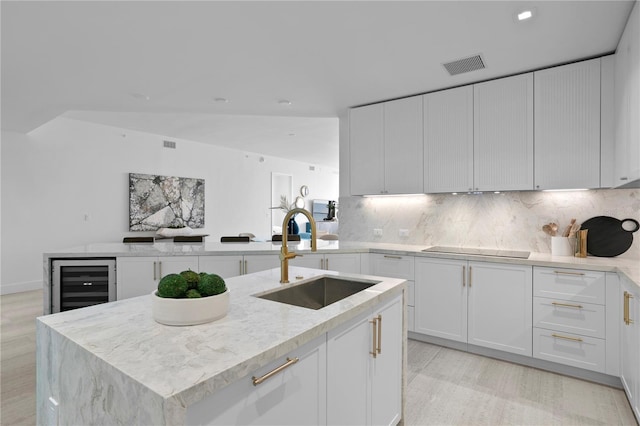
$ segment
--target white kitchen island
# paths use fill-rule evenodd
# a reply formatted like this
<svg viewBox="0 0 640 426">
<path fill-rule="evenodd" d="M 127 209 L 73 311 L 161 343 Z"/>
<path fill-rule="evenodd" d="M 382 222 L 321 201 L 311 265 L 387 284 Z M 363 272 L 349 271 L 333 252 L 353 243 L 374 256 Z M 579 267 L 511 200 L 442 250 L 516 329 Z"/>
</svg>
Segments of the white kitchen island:
<svg viewBox="0 0 640 426">
<path fill-rule="evenodd" d="M 393 402 L 392 394 L 397 393 L 397 403 L 389 408 L 394 423 L 402 419 L 406 357 L 406 286 L 403 280 L 292 267 L 289 274 L 300 282 L 312 277 L 330 275 L 379 281 L 376 285 L 318 310 L 314 310 L 258 298 L 253 295 L 279 287 L 280 269 L 273 269 L 226 280 L 231 300 L 228 316 L 212 323 L 183 327 L 164 326 L 154 321 L 151 312 L 151 295 L 40 317 L 37 322 L 37 424 L 111 424 L 168 425 L 214 423 L 271 423 L 291 404 L 301 404 L 301 398 L 315 398 L 313 407 L 297 407 L 309 423 L 342 423 L 341 403 L 348 403 L 351 411 L 358 410 L 348 393 L 340 394 L 340 390 L 354 385 L 353 377 L 363 378 L 356 386 L 364 391 L 362 419 L 375 424 L 378 407 L 382 406 L 376 395 Z M 299 356 L 301 361 L 257 386 L 252 385 L 252 377 L 263 375 L 289 356 Z M 375 322 L 371 320 L 381 313 L 392 320 L 381 321 L 387 328 L 382 331 L 382 353 L 376 358 L 368 353 L 376 344 Z M 360 343 L 366 346 L 359 358 L 343 360 L 341 353 L 353 354 Z M 295 413 L 288 411 L 279 424 L 296 423 Z M 350 337 L 346 346 L 336 341 L 345 336 Z M 305 365 L 305 354 L 313 355 Z M 391 355 L 398 359 L 386 364 Z"/>
</svg>

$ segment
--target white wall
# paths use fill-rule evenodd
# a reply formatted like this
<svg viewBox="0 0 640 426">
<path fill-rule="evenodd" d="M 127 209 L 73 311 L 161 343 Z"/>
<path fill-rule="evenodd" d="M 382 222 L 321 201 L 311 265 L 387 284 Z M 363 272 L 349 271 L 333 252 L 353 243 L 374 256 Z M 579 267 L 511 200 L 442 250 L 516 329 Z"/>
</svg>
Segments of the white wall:
<svg viewBox="0 0 640 426">
<path fill-rule="evenodd" d="M 1 226 L 2 230 L 0 294 L 39 288 L 42 282 L 42 253 L 97 242 L 116 242 L 129 235 L 152 235 L 154 232 L 134 233 L 128 231 L 128 176 L 130 172 L 200 178 L 205 180 L 205 228 L 196 231 L 210 235 L 207 241 L 217 241 L 223 235 L 236 235 L 242 231 L 265 237 L 270 235 L 271 171 L 293 175 L 294 195 L 302 184 L 310 187 L 307 208 L 313 198 L 338 200 L 338 171 L 330 168 L 192 142 L 63 118 L 57 118 L 27 135 L 3 132 L 1 149 L 2 197 Z M 177 149 L 162 148 L 164 139 L 177 141 Z"/>
</svg>

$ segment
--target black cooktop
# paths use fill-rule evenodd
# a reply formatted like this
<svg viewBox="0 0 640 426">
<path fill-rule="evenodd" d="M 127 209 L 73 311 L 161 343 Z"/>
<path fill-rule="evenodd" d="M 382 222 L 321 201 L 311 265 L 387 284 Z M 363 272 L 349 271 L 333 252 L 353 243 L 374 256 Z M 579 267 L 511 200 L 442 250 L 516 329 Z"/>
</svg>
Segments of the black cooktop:
<svg viewBox="0 0 640 426">
<path fill-rule="evenodd" d="M 471 248 L 451 247 L 439 246 L 435 246 L 422 250 L 424 252 L 432 252 L 443 253 L 460 254 L 477 255 L 499 257 L 516 258 L 527 259 L 531 252 L 523 251 L 503 250 L 493 249 Z"/>
</svg>

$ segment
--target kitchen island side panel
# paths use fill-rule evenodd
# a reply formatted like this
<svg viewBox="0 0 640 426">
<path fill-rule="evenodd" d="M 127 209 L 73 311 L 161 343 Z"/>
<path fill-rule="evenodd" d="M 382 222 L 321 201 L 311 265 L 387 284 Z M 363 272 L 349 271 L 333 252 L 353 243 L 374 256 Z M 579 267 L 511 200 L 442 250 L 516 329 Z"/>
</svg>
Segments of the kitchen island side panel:
<svg viewBox="0 0 640 426">
<path fill-rule="evenodd" d="M 37 425 L 60 425 L 117 424 L 140 425 L 183 424 L 186 410 L 179 404 L 166 404 L 163 398 L 70 340 L 40 321 L 37 321 L 36 328 L 37 349 L 36 354 Z"/>
</svg>

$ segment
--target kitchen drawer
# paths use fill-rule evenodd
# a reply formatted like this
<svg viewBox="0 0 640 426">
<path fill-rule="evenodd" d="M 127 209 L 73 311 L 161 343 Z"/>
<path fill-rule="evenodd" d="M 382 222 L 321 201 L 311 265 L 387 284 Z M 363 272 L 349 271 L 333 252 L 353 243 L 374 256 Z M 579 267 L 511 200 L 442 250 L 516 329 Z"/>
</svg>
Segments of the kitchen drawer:
<svg viewBox="0 0 640 426">
<path fill-rule="evenodd" d="M 599 304 L 605 304 L 605 273 L 596 271 L 587 271 L 574 269 L 534 267 L 533 282 L 534 296 L 548 298 Z"/>
<path fill-rule="evenodd" d="M 405 280 L 414 281 L 414 256 L 406 256 L 382 254 L 375 253 L 370 255 L 371 256 L 370 261 L 371 274 L 385 277 L 405 279 Z"/>
<path fill-rule="evenodd" d="M 562 300 L 534 297 L 533 308 L 533 326 L 561 332 L 571 333 L 598 338 L 605 338 L 605 307 L 602 305 L 583 303 L 569 302 Z"/>
<path fill-rule="evenodd" d="M 605 340 L 568 333 L 547 330 L 533 327 L 533 357 L 598 372 L 605 373 Z"/>
</svg>

